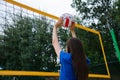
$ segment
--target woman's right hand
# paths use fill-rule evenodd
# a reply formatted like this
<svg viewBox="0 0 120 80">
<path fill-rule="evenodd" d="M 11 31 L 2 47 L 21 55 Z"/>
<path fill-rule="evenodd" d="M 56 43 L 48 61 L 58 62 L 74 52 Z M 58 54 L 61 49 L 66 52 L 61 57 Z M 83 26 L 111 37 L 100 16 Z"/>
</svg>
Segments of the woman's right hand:
<svg viewBox="0 0 120 80">
<path fill-rule="evenodd" d="M 74 32 L 75 24 L 74 22 L 70 27 L 69 26 L 72 36 L 72 37 L 76 38 L 77 37 L 75 31 Z"/>
<path fill-rule="evenodd" d="M 74 31 L 75 26 L 75 22 L 69 27 L 70 29 L 70 31 Z"/>
</svg>

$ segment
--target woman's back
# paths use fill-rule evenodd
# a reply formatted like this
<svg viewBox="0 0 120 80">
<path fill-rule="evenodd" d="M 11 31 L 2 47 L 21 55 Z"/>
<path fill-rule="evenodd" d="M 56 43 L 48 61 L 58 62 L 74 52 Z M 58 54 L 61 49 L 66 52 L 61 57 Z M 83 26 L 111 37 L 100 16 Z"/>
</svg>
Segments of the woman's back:
<svg viewBox="0 0 120 80">
<path fill-rule="evenodd" d="M 67 45 L 68 52 L 71 53 L 72 57 L 72 63 L 76 77 L 77 77 L 77 80 L 82 80 L 80 79 L 84 80 L 87 80 L 88 78 L 88 67 L 86 59 L 86 55 L 85 55 L 83 47 L 81 41 L 77 38 L 70 38 L 67 42 L 66 47 Z"/>
<path fill-rule="evenodd" d="M 61 51 L 60 54 L 60 62 L 61 66 L 60 71 L 60 80 L 77 80 L 75 76 L 75 74 L 72 63 L 72 57 L 70 53 L 67 53 L 63 51 Z"/>
</svg>

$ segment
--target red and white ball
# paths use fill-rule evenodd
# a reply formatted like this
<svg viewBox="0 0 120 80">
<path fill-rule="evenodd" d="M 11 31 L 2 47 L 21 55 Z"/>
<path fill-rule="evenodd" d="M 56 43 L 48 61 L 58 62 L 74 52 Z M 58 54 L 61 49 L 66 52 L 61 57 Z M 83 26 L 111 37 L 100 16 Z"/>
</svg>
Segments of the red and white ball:
<svg viewBox="0 0 120 80">
<path fill-rule="evenodd" d="M 65 27 L 69 27 L 73 24 L 75 23 L 74 19 L 72 15 L 68 13 L 63 13 L 65 14 L 62 14 L 61 18 L 63 18 L 63 26 Z"/>
</svg>

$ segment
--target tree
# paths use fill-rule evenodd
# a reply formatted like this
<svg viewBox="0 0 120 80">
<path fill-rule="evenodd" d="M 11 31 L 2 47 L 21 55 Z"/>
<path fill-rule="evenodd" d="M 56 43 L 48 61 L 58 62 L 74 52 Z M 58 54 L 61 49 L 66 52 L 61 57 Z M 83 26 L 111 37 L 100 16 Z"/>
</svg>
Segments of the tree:
<svg viewBox="0 0 120 80">
<path fill-rule="evenodd" d="M 46 21 L 48 20 L 44 17 L 43 16 L 41 20 L 37 18 L 33 19 L 29 17 L 25 16 L 17 15 L 17 16 L 13 18 L 14 24 L 8 25 L 7 24 L 7 28 L 4 31 L 5 36 L 4 37 L 5 49 L 4 54 L 6 55 L 7 59 L 6 65 L 6 69 L 23 70 L 32 70 L 49 71 L 54 71 L 55 69 L 56 57 L 54 53 L 54 51 L 51 44 L 51 33 L 52 28 L 50 24 L 51 23 Z M 49 66 L 50 65 L 52 66 Z"/>
<path fill-rule="evenodd" d="M 75 8 L 78 13 L 78 18 L 80 18 L 79 21 L 76 21 L 80 24 L 84 25 L 92 29 L 94 29 L 100 31 L 101 36 L 102 36 L 104 48 L 106 54 L 107 60 L 109 64 L 116 62 L 118 62 L 118 60 L 116 56 L 116 54 L 113 43 L 112 38 L 110 34 L 109 29 L 114 29 L 116 38 L 118 43 L 119 49 L 120 47 L 120 37 L 119 39 L 120 34 L 119 15 L 120 15 L 119 11 L 120 7 L 119 9 L 120 0 L 93 0 L 90 2 L 89 3 L 85 1 L 81 0 L 73 0 L 73 3 L 70 5 L 74 8 Z M 102 70 L 103 75 L 105 71 L 106 72 L 103 66 L 101 69 L 99 69 L 98 67 L 101 65 L 105 66 L 104 64 L 103 57 L 100 53 L 100 56 L 98 53 L 100 52 L 101 54 L 101 49 L 99 48 L 98 47 L 96 43 L 99 43 L 94 41 L 98 40 L 96 39 L 98 38 L 94 36 L 94 40 L 92 35 L 90 34 L 83 33 L 80 38 L 83 38 L 83 45 L 85 45 L 85 50 L 88 56 L 90 59 L 92 64 L 90 66 L 90 72 L 94 73 L 95 71 L 95 74 L 97 70 Z M 88 41 L 91 43 L 85 42 L 85 41 L 88 36 L 89 36 Z M 97 67 L 98 69 L 97 69 L 94 71 L 93 69 Z M 97 73 L 101 73 L 102 72 L 98 71 Z M 80 31 L 77 33 L 81 34 Z M 88 53 L 93 53 L 91 54 L 88 55 Z M 93 48 L 91 50 L 88 48 Z M 96 54 L 93 54 L 94 52 Z M 95 65 L 96 67 L 94 67 Z M 113 66 L 112 68 L 114 68 Z M 92 44 L 92 47 L 91 46 Z"/>
<path fill-rule="evenodd" d="M 3 39 L 4 41 L 4 36 L 2 35 L 0 35 L 0 54 L 1 52 L 0 57 L 0 68 L 3 69 L 3 66 L 5 62 L 5 54 L 3 54 L 4 50 L 4 43 Z"/>
<path fill-rule="evenodd" d="M 115 18 L 116 18 L 119 10 L 118 9 L 116 5 L 115 6 L 115 1 L 113 0 L 93 0 L 90 2 L 89 3 L 81 0 L 73 0 L 73 3 L 71 4 L 73 8 L 77 9 L 76 10 L 79 14 L 80 16 L 81 14 L 82 21 L 81 21 L 82 23 L 81 24 L 88 26 L 90 28 L 100 31 L 102 36 L 104 45 L 105 51 L 106 52 L 108 61 L 115 61 L 116 59 L 115 52 L 111 36 L 109 32 L 109 31 L 108 27 L 113 28 L 115 30 L 115 34 L 117 38 L 117 40 L 119 43 L 118 38 L 120 37 L 118 37 L 120 26 L 116 25 L 120 23 L 117 21 L 116 20 Z M 107 25 L 108 23 L 109 25 L 109 26 Z M 117 1 L 116 3 L 118 3 Z M 115 15 L 116 17 L 114 17 Z M 91 39 L 90 40 L 91 42 Z"/>
<path fill-rule="evenodd" d="M 45 17 L 38 18 L 36 17 L 32 18 L 27 16 L 23 16 L 20 14 L 13 17 L 12 18 L 12 23 L 10 24 L 6 24 L 6 28 L 4 30 L 4 35 L 1 35 L 0 38 L 0 45 L 1 49 L 0 51 L 2 56 L 0 56 L 2 60 L 2 62 L 0 62 L 0 66 L 4 66 L 4 69 L 11 70 L 22 70 L 45 71 L 58 71 L 58 66 L 56 66 L 56 55 L 52 46 L 52 30 L 53 26 L 49 20 Z M 8 77 L 11 79 L 14 77 Z M 2 49 L 3 47 L 3 51 Z"/>
<path fill-rule="evenodd" d="M 116 1 L 116 2 L 113 8 L 113 14 L 116 14 L 112 16 L 114 23 L 114 27 L 116 36 L 118 43 L 119 49 L 120 47 L 120 0 Z"/>
</svg>

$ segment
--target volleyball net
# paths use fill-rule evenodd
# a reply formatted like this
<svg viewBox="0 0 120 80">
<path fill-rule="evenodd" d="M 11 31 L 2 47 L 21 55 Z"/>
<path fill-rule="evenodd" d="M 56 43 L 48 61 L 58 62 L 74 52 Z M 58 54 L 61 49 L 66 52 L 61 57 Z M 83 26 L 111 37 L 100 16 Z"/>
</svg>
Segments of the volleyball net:
<svg viewBox="0 0 120 80">
<path fill-rule="evenodd" d="M 51 44 L 51 35 L 52 27 L 56 21 L 57 19 L 58 21 L 59 17 L 53 15 L 37 9 L 31 7 L 13 0 L 4 0 L 0 2 L 0 29 L 0 48 L 1 46 L 0 55 L 0 73 L 1 79 L 7 78 L 7 76 L 9 76 L 8 78 L 18 80 L 23 78 L 26 79 L 33 78 L 37 80 L 39 79 L 42 80 L 58 80 L 59 74 L 59 69 L 60 65 L 58 64 L 57 63 L 56 55 L 52 53 L 54 53 L 54 51 Z M 110 74 L 105 54 L 104 47 L 102 42 L 102 38 L 99 31 L 94 30 L 76 23 L 75 25 L 77 28 L 76 32 L 78 36 L 82 41 L 85 45 L 85 52 L 90 59 L 91 63 L 89 66 L 90 71 L 89 72 L 89 78 L 95 79 L 96 78 L 108 79 L 110 78 Z M 92 38 L 96 40 L 96 42 L 90 42 L 88 38 Z M 64 34 L 68 31 L 64 30 L 63 32 Z M 66 37 L 65 39 L 63 35 L 62 39 L 65 41 Z M 92 46 L 92 44 L 97 44 L 97 46 Z M 66 34 L 66 36 L 71 36 L 67 34 Z M 84 37 L 81 36 L 85 35 L 84 36 Z"/>
</svg>

